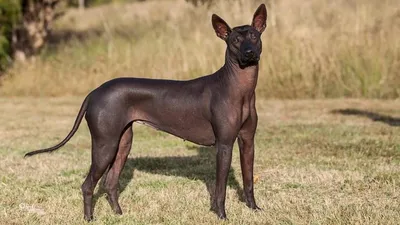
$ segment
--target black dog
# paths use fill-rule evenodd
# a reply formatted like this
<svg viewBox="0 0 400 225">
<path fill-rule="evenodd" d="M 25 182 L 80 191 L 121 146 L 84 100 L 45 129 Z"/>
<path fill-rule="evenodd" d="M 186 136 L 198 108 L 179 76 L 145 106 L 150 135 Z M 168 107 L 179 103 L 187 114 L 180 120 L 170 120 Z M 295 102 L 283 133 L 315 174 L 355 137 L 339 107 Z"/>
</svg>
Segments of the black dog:
<svg viewBox="0 0 400 225">
<path fill-rule="evenodd" d="M 85 113 L 92 140 L 92 162 L 89 173 L 82 186 L 84 205 L 84 218 L 91 221 L 93 217 L 92 197 L 96 184 L 103 174 L 110 204 L 116 213 L 122 214 L 118 201 L 118 180 L 131 148 L 132 138 L 132 123 L 138 121 L 145 123 L 155 128 L 192 142 L 202 145 L 209 146 L 215 145 L 217 150 L 216 186 L 213 209 L 220 218 L 226 218 L 225 207 L 226 188 L 228 173 L 231 164 L 232 148 L 237 137 L 240 150 L 240 157 L 246 204 L 253 209 L 259 209 L 255 202 L 253 190 L 254 138 L 257 125 L 257 114 L 255 106 L 255 90 L 257 82 L 259 68 L 258 63 L 262 49 L 262 45 L 260 37 L 266 26 L 267 13 L 265 5 L 261 4 L 255 12 L 251 26 L 247 25 L 236 27 L 231 29 L 224 20 L 216 15 L 212 15 L 212 25 L 217 35 L 227 43 L 227 47 L 224 66 L 213 74 L 195 79 L 186 81 L 129 78 L 120 78 L 108 81 L 93 91 L 85 98 L 71 131 L 63 141 L 54 147 L 35 151 L 25 154 L 29 156 L 45 152 L 51 152 L 61 147 L 74 135 Z"/>
</svg>

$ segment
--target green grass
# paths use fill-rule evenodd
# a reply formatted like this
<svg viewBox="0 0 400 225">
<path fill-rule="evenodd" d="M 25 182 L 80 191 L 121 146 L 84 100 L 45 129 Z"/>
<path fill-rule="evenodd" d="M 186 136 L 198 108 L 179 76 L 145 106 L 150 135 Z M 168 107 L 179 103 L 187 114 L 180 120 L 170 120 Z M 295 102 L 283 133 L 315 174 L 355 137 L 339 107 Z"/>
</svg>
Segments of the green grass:
<svg viewBox="0 0 400 225">
<path fill-rule="evenodd" d="M 102 192 L 96 193 L 95 224 L 395 224 L 400 220 L 400 101 L 354 100 L 305 100 L 299 101 L 259 100 L 257 104 L 260 119 L 256 137 L 255 184 L 255 195 L 258 203 L 264 210 L 260 212 L 251 212 L 241 200 L 242 185 L 238 150 L 235 146 L 228 186 L 226 205 L 229 221 L 222 222 L 210 211 L 210 193 L 215 181 L 215 149 L 201 147 L 141 125 L 134 125 L 134 144 L 120 181 L 120 201 L 124 214 L 120 216 L 114 215 Z M 83 206 L 80 188 L 90 165 L 90 137 L 85 121 L 68 145 L 52 154 L 44 154 L 23 160 L 23 154 L 34 149 L 51 146 L 61 140 L 68 132 L 72 125 L 83 98 L 77 97 L 49 98 L 11 98 L 0 98 L 2 115 L 0 119 L 0 224 L 83 224 Z M 358 114 L 349 116 L 332 110 L 357 109 Z"/>
</svg>

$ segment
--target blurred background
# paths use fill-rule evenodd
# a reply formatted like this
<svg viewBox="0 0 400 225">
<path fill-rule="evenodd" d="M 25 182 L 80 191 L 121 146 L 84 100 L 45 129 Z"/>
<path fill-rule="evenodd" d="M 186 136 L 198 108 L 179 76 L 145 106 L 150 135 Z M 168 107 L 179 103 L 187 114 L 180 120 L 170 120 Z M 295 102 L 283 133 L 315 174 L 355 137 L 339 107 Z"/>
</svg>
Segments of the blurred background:
<svg viewBox="0 0 400 225">
<path fill-rule="evenodd" d="M 231 27 L 250 23 L 255 10 L 260 3 L 266 3 L 268 10 L 268 26 L 263 35 L 263 51 L 257 91 L 259 98 L 335 98 L 339 97 L 392 99 L 400 97 L 400 5 L 398 0 L 307 0 L 303 1 L 289 0 L 269 0 L 265 1 L 251 0 L 105 0 L 0 0 L 0 96 L 82 96 L 105 81 L 116 77 L 127 76 L 172 79 L 189 79 L 212 73 L 224 64 L 225 43 L 216 36 L 211 26 L 211 14 L 215 13 L 224 18 Z"/>
</svg>

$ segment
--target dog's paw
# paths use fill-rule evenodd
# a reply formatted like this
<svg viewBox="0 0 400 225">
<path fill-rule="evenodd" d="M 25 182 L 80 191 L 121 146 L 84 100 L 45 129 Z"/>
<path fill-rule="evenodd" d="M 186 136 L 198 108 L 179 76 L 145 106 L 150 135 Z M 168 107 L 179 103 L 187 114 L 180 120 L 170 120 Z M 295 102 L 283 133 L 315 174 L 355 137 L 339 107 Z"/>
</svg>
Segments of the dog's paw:
<svg viewBox="0 0 400 225">
<path fill-rule="evenodd" d="M 226 213 L 224 209 L 219 209 L 214 205 L 210 210 L 214 212 L 218 217 L 218 218 L 223 220 L 227 220 L 227 218 Z"/>
<path fill-rule="evenodd" d="M 93 222 L 94 221 L 93 216 L 93 215 L 88 216 L 86 215 L 85 214 L 84 219 L 88 222 Z"/>
<path fill-rule="evenodd" d="M 217 213 L 218 218 L 222 220 L 227 220 L 227 217 L 225 212 L 219 212 L 221 213 Z"/>
<path fill-rule="evenodd" d="M 258 207 L 254 202 L 252 203 L 246 203 L 246 206 L 255 211 L 262 211 L 262 208 Z"/>
</svg>

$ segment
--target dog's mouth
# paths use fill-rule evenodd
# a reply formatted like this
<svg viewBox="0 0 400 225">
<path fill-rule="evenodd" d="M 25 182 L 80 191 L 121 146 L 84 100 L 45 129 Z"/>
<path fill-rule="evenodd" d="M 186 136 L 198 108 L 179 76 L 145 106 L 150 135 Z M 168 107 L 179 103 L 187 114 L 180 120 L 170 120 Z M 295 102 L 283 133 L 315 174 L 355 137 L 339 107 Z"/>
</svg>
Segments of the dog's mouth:
<svg viewBox="0 0 400 225">
<path fill-rule="evenodd" d="M 254 56 L 252 57 L 241 57 L 239 60 L 239 64 L 241 68 L 250 66 L 257 65 L 260 59 L 260 57 L 258 56 Z"/>
</svg>

